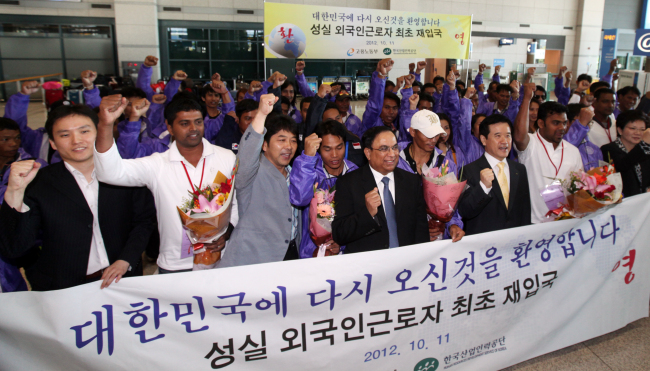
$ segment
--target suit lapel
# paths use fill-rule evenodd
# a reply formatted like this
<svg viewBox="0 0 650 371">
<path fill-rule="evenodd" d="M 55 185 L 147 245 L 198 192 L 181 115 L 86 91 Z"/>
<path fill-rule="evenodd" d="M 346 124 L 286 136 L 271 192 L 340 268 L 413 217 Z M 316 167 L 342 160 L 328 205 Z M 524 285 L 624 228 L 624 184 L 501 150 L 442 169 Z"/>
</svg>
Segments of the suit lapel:
<svg viewBox="0 0 650 371">
<path fill-rule="evenodd" d="M 60 165 L 56 164 L 49 166 L 56 166 L 56 170 L 53 174 L 55 178 L 51 185 L 60 192 L 65 195 L 76 204 L 89 212 L 91 211 L 82 192 L 72 174 L 68 171 L 62 161 Z"/>
<path fill-rule="evenodd" d="M 510 190 L 509 199 L 512 200 L 516 200 L 517 194 L 516 189 L 517 191 L 519 179 L 519 172 L 515 169 L 514 162 L 508 159 L 505 160 L 508 162 L 510 177 L 510 187 L 509 192 Z M 509 206 L 508 210 L 509 214 L 513 208 Z"/>
</svg>

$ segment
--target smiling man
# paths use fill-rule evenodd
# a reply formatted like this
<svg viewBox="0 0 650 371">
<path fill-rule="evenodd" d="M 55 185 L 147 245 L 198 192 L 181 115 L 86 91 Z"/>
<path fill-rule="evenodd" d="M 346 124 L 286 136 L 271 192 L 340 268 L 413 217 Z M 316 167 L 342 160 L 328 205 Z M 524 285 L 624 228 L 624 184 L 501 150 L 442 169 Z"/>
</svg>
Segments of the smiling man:
<svg viewBox="0 0 650 371">
<path fill-rule="evenodd" d="M 265 94 L 260 97 L 259 106 L 255 117 L 245 132 L 239 145 L 239 168 L 235 185 L 237 200 L 242 207 L 240 211 L 239 223 L 232 236 L 231 243 L 222 260 L 217 263 L 217 268 L 274 262 L 285 260 L 298 259 L 298 247 L 301 241 L 301 226 L 300 211 L 291 205 L 289 192 L 291 167 L 290 163 L 298 146 L 298 126 L 290 116 L 277 114 L 277 105 L 278 97 L 273 94 Z"/>
<path fill-rule="evenodd" d="M 377 126 L 366 131 L 363 136 L 362 143 L 369 164 L 362 167 L 339 178 L 336 184 L 335 202 L 337 207 L 332 227 L 333 240 L 340 245 L 347 245 L 344 254 L 400 247 L 429 241 L 429 233 L 421 180 L 419 176 L 398 168 L 399 149 L 395 135 L 387 126 Z"/>
<path fill-rule="evenodd" d="M 12 163 L 5 199 L 0 210 L 0 253 L 3 257 L 14 258 L 19 257 L 30 249 L 42 233 L 41 252 L 34 264 L 27 268 L 26 274 L 34 290 L 41 291 L 62 289 L 102 279 L 102 289 L 126 276 L 142 274 L 141 255 L 154 228 L 154 209 L 150 192 L 143 188 L 114 187 L 98 181 L 93 153 L 93 146 L 97 133 L 97 115 L 87 106 L 62 106 L 51 112 L 45 125 L 50 143 L 60 154 L 62 161 L 40 170 L 40 164 L 31 159 Z M 112 137 L 112 127 L 108 134 Z"/>
<path fill-rule="evenodd" d="M 512 144 L 512 123 L 503 115 L 492 115 L 481 122 L 479 128 L 481 141 L 485 148 L 485 153 L 477 160 L 464 167 L 463 178 L 470 187 L 463 195 L 459 202 L 458 211 L 463 217 L 466 234 L 474 234 L 522 226 L 530 224 L 531 211 L 528 178 L 525 166 L 507 158 Z"/>
<path fill-rule="evenodd" d="M 582 158 L 578 149 L 563 138 L 567 129 L 567 116 L 568 108 L 556 102 L 546 102 L 540 106 L 537 119 L 538 129 L 534 134 L 529 134 L 529 106 L 536 88 L 535 84 L 527 83 L 524 87 L 524 96 L 521 108 L 517 116 L 514 131 L 515 148 L 519 155 L 519 162 L 526 166 L 529 183 L 529 190 L 531 201 L 531 223 L 539 223 L 545 220 L 545 215 L 549 210 L 539 192 L 556 180 L 568 179 L 571 172 L 583 168 Z"/>
<path fill-rule="evenodd" d="M 175 139 L 167 151 L 136 159 L 122 159 L 114 143 L 112 135 L 113 123 L 126 107 L 127 100 L 119 95 L 103 97 L 100 107 L 100 117 L 95 154 L 98 179 L 110 184 L 124 186 L 146 186 L 154 193 L 160 237 L 160 254 L 157 261 L 160 273 L 170 273 L 193 270 L 193 255 L 190 249 L 191 243 L 183 229 L 177 211 L 177 206 L 181 205 L 188 196 L 188 191 L 197 187 L 203 188 L 212 183 L 219 171 L 230 179 L 234 167 L 236 158 L 232 151 L 210 144 L 204 137 L 204 121 L 199 103 L 192 99 L 176 98 L 165 108 L 165 119 L 168 131 Z M 207 249 L 215 252 L 223 249 L 237 220 L 237 202 L 232 203 L 231 227 L 214 242 L 204 244 Z"/>
</svg>

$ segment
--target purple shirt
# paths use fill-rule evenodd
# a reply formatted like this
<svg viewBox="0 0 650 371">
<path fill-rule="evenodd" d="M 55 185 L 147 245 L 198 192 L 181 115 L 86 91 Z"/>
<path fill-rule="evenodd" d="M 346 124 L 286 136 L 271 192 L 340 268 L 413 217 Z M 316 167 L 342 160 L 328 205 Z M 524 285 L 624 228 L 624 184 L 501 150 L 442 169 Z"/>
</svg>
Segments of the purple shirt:
<svg viewBox="0 0 650 371">
<path fill-rule="evenodd" d="M 151 103 L 152 98 L 155 93 L 151 87 L 152 68 L 141 64 L 139 69 L 138 76 L 136 83 L 136 87 L 141 89 L 146 93 L 146 97 Z M 165 104 L 169 103 L 178 91 L 182 81 L 180 81 L 170 78 L 166 85 L 163 93 L 166 95 L 167 99 Z"/>
<path fill-rule="evenodd" d="M 581 124 L 578 119 L 576 119 L 564 136 L 564 139 L 571 144 L 577 147 L 579 150 L 585 171 L 587 171 L 594 167 L 599 167 L 599 161 L 603 161 L 603 157 L 602 152 L 599 147 L 589 141 L 588 135 L 589 131 L 589 127 Z"/>
</svg>

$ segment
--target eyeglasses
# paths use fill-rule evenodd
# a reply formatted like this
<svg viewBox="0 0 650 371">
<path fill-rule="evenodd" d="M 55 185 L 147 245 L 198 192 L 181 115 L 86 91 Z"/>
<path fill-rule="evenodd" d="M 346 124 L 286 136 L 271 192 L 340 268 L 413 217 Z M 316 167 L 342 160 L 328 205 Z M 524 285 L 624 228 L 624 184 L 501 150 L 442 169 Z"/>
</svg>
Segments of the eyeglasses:
<svg viewBox="0 0 650 371">
<path fill-rule="evenodd" d="M 381 146 L 378 148 L 369 148 L 372 150 L 376 150 L 384 154 L 386 154 L 390 151 L 397 152 L 399 151 L 399 146 L 397 145 L 395 145 L 391 147 L 385 146 Z"/>
</svg>

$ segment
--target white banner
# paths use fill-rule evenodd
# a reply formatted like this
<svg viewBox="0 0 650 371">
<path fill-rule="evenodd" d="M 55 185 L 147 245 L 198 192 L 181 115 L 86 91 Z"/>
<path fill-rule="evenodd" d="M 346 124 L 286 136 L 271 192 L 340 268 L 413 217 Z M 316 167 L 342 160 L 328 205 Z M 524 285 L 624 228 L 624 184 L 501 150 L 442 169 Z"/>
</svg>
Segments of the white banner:
<svg viewBox="0 0 650 371">
<path fill-rule="evenodd" d="M 444 370 L 496 370 L 618 329 L 635 320 L 647 316 L 650 293 L 649 223 L 650 195 L 639 195 L 583 220 L 567 220 L 467 237 L 455 244 L 445 241 L 366 253 L 178 274 L 129 278 L 100 291 L 98 282 L 60 291 L 0 294 L 0 370 L 60 369 L 65 370 L 110 370 L 121 369 L 194 370 L 219 368 L 241 370 Z"/>
</svg>

